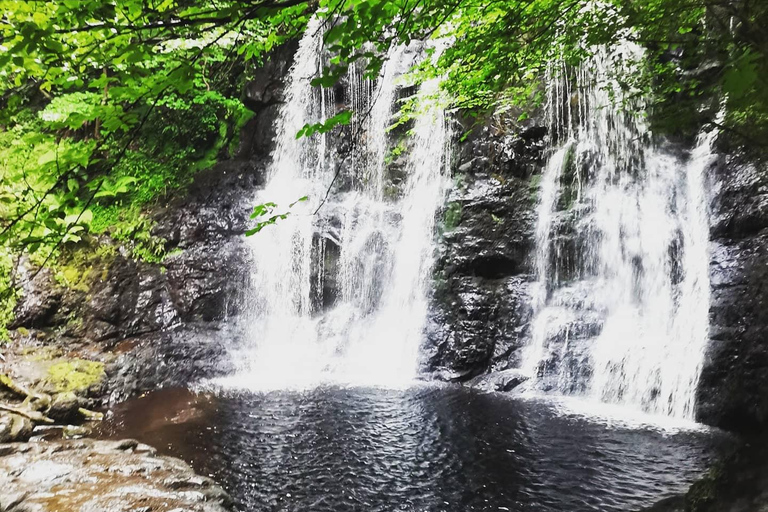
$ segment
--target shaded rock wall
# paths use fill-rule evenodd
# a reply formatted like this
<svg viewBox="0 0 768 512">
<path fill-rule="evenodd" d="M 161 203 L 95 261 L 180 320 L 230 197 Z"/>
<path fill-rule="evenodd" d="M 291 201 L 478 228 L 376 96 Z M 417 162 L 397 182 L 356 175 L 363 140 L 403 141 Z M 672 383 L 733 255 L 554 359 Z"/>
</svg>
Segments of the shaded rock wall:
<svg viewBox="0 0 768 512">
<path fill-rule="evenodd" d="M 760 512 L 768 509 L 768 447 L 763 440 L 752 439 L 733 451 L 722 456 L 712 464 L 707 473 L 690 487 L 687 493 L 666 498 L 641 512 Z"/>
<path fill-rule="evenodd" d="M 741 431 L 758 429 L 768 423 L 768 169 L 746 161 L 737 154 L 724 154 L 710 170 L 711 210 L 710 273 L 712 292 L 710 311 L 710 342 L 698 392 L 698 416 L 701 421 L 729 429 Z"/>
<path fill-rule="evenodd" d="M 538 181 L 543 163 L 546 129 L 532 124 L 518 134 L 497 132 L 488 126 L 474 128 L 469 137 L 458 145 L 454 183 L 443 217 L 443 228 L 435 270 L 436 279 L 431 320 L 425 345 L 427 371 L 444 380 L 463 381 L 492 369 L 498 371 L 513 368 L 519 363 L 520 348 L 526 345 L 531 314 L 529 288 L 534 277 L 530 254 L 534 246 L 535 213 Z"/>
</svg>

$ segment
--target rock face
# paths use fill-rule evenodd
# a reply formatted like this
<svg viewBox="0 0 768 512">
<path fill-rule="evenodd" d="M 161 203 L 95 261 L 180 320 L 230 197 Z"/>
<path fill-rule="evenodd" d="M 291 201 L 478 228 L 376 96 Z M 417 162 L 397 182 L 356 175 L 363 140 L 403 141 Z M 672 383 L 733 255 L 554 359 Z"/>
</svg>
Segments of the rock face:
<svg viewBox="0 0 768 512">
<path fill-rule="evenodd" d="M 244 92 L 244 101 L 256 114 L 245 127 L 237 155 L 198 175 L 186 196 L 154 212 L 155 235 L 167 239 L 167 250 L 175 253 L 160 265 L 140 264 L 120 254 L 104 264 L 99 277 L 87 291 L 56 288 L 52 274 L 44 271 L 26 282 L 13 327 L 31 331 L 27 341 L 34 350 L 51 343 L 96 354 L 111 353 L 107 365 L 109 397 L 114 401 L 161 386 L 180 385 L 226 370 L 221 365 L 227 342 L 241 335 L 230 328 L 226 319 L 241 312 L 248 276 L 240 270 L 247 267 L 248 252 L 242 234 L 246 229 L 253 191 L 264 181 L 286 74 L 296 45 L 280 48 Z M 523 381 L 515 370 L 530 336 L 534 234 L 539 182 L 545 159 L 546 128 L 533 120 L 513 134 L 487 124 L 471 129 L 465 141 L 457 143 L 453 188 L 444 211 L 435 272 L 435 289 L 424 349 L 423 371 L 438 378 L 496 390 L 511 390 Z M 698 418 L 703 422 L 735 430 L 757 429 L 768 422 L 768 224 L 768 170 L 748 163 L 745 158 L 725 154 L 710 171 L 711 217 L 711 339 L 698 393 Z M 324 280 L 317 310 L 333 306 L 338 291 L 336 282 Z M 322 240 L 324 264 L 331 270 L 339 256 L 340 249 L 330 237 Z M 401 179 L 402 164 L 395 159 L 390 166 L 394 194 Z M 330 234 L 339 227 L 334 211 L 324 211 Z M 595 324 L 586 317 L 581 327 L 591 337 Z M 353 186 L 341 172 L 340 189 Z M 455 132 L 469 131 L 469 123 Z"/>
<path fill-rule="evenodd" d="M 745 161 L 737 155 L 723 155 L 710 171 L 712 203 L 711 208 L 711 248 L 710 274 L 712 290 L 710 310 L 710 343 L 698 391 L 698 419 L 706 423 L 740 431 L 760 429 L 768 420 L 768 170 Z"/>
<path fill-rule="evenodd" d="M 128 339 L 123 342 L 128 348 L 120 352 L 108 367 L 109 383 L 108 403 L 116 403 L 141 393 L 163 387 L 186 386 L 201 379 L 214 376 L 227 371 L 225 354 L 228 344 L 238 339 L 238 333 L 217 322 L 207 323 L 186 324 L 181 328 L 152 333 Z"/>
<path fill-rule="evenodd" d="M 489 127 L 474 129 L 465 142 L 460 143 L 454 186 L 443 214 L 443 231 L 436 266 L 436 281 L 431 320 L 425 347 L 427 369 L 443 380 L 464 381 L 489 370 L 500 371 L 515 367 L 519 361 L 520 348 L 526 346 L 531 316 L 529 293 L 530 283 L 534 279 L 530 253 L 534 245 L 535 212 L 538 178 L 542 169 L 545 129 L 535 124 L 517 135 L 496 133 Z"/>
<path fill-rule="evenodd" d="M 426 368 L 439 378 L 497 390 L 514 388 L 522 379 L 503 377 L 505 371 L 519 367 L 520 349 L 528 343 L 531 317 L 530 296 L 534 262 L 532 253 L 536 218 L 537 184 L 543 164 L 546 130 L 535 126 L 516 135 L 495 134 L 488 126 L 473 130 L 468 139 L 460 144 L 454 186 L 443 216 L 444 231 L 440 240 L 431 323 L 426 346 Z M 724 152 L 708 172 L 711 222 L 710 269 L 712 295 L 710 313 L 710 343 L 698 391 L 698 420 L 732 430 L 744 431 L 759 428 L 768 422 L 768 263 L 768 169 L 749 162 L 745 157 Z"/>
<path fill-rule="evenodd" d="M 0 446 L 0 510 L 11 512 L 107 512 L 111 511 L 196 512 L 223 512 L 229 509 L 230 497 L 210 479 L 195 474 L 189 465 L 176 458 L 157 456 L 154 449 L 132 440 L 118 441 L 79 440 L 75 441 L 10 444 Z"/>
<path fill-rule="evenodd" d="M 425 369 L 436 377 L 493 390 L 510 390 L 523 381 L 514 369 L 519 367 L 521 348 L 529 342 L 531 314 L 530 306 L 537 184 L 543 164 L 545 130 L 535 126 L 517 136 L 496 134 L 488 126 L 473 130 L 469 138 L 460 144 L 454 186 L 443 214 L 444 230 L 439 245 L 431 321 L 425 345 Z M 761 428 L 768 423 L 768 238 L 768 170 L 736 154 L 723 153 L 708 171 L 711 221 L 710 268 L 711 286 L 710 341 L 698 391 L 697 418 L 704 423 L 742 432 Z M 588 321 L 584 329 L 594 329 Z"/>
</svg>

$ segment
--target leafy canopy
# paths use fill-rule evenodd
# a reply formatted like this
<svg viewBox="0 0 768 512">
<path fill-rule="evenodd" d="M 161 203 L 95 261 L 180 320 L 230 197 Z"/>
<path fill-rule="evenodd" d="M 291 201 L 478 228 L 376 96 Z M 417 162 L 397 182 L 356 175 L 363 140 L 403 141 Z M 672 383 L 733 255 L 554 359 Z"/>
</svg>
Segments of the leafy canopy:
<svg viewBox="0 0 768 512">
<path fill-rule="evenodd" d="M 658 124 L 673 133 L 682 124 L 679 110 L 688 112 L 692 125 L 714 117 L 697 109 L 703 99 L 727 96 L 728 114 L 723 127 L 755 145 L 768 139 L 768 35 L 768 5 L 761 0 L 435 0 L 266 0 L 193 2 L 188 0 L 72 0 L 38 1 L 0 0 L 0 125 L 4 127 L 3 180 L 0 190 L 0 244 L 53 251 L 66 243 L 77 243 L 93 223 L 93 212 L 112 208 L 146 181 L 136 172 L 126 172 L 125 160 L 163 175 L 171 167 L 172 182 L 181 186 L 196 169 L 213 161 L 188 144 L 181 161 L 173 160 L 174 143 L 156 145 L 166 134 L 160 120 L 178 122 L 185 112 L 197 112 L 191 121 L 212 125 L 199 147 L 221 151 L 223 142 L 247 117 L 232 75 L 248 75 L 277 46 L 300 35 L 312 15 L 324 18 L 324 40 L 333 57 L 313 84 L 330 88 L 358 61 L 364 63 L 366 77 L 376 78 L 391 46 L 440 36 L 448 43 L 438 59 L 421 62 L 416 78 L 441 77 L 454 106 L 473 114 L 512 109 L 526 111 L 541 101 L 539 76 L 553 58 L 575 66 L 588 56 L 592 47 L 630 38 L 648 48 L 644 74 L 627 78 L 655 97 Z M 306 126 L 298 135 L 309 137 L 349 122 L 354 113 L 346 110 L 317 125 Z M 143 204 L 170 189 L 142 189 Z M 229 119 L 229 128 L 219 128 L 221 119 Z"/>
</svg>

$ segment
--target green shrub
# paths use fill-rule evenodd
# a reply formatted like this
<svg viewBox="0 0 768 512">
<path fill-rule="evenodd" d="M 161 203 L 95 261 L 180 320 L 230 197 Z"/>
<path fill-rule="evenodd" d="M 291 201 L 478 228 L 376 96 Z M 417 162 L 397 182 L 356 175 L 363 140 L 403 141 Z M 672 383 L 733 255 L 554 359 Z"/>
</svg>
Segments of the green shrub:
<svg viewBox="0 0 768 512">
<path fill-rule="evenodd" d="M 449 231 L 455 229 L 459 224 L 461 220 L 463 207 L 460 202 L 454 201 L 449 204 L 445 212 L 444 219 L 444 223 L 445 229 Z"/>
<path fill-rule="evenodd" d="M 0 345 L 9 340 L 7 326 L 13 319 L 13 314 L 17 299 L 17 290 L 12 286 L 12 280 L 13 260 L 10 251 L 5 248 L 0 247 Z"/>
</svg>

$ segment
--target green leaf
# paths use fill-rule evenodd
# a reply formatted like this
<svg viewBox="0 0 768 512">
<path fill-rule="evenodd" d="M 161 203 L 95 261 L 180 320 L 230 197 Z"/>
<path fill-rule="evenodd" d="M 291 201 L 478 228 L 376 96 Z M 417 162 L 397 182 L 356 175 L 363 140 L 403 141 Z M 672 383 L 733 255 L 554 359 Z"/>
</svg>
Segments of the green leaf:
<svg viewBox="0 0 768 512">
<path fill-rule="evenodd" d="M 756 66 L 757 55 L 746 51 L 727 69 L 723 77 L 723 91 L 728 94 L 730 99 L 741 99 L 755 84 L 758 77 Z"/>
<path fill-rule="evenodd" d="M 89 225 L 93 222 L 93 214 L 92 210 L 88 209 L 86 209 L 81 214 L 79 222 L 80 224 Z"/>
<path fill-rule="evenodd" d="M 305 125 L 296 135 L 296 139 L 303 137 L 308 137 L 318 133 L 322 134 L 330 131 L 340 125 L 347 125 L 350 123 L 353 114 L 351 110 L 345 110 L 341 112 L 321 123 L 309 124 Z"/>
<path fill-rule="evenodd" d="M 304 202 L 308 200 L 308 196 L 304 196 L 302 197 L 301 197 L 292 203 L 290 203 L 289 208 L 293 208 L 294 206 L 300 202 Z"/>
</svg>

